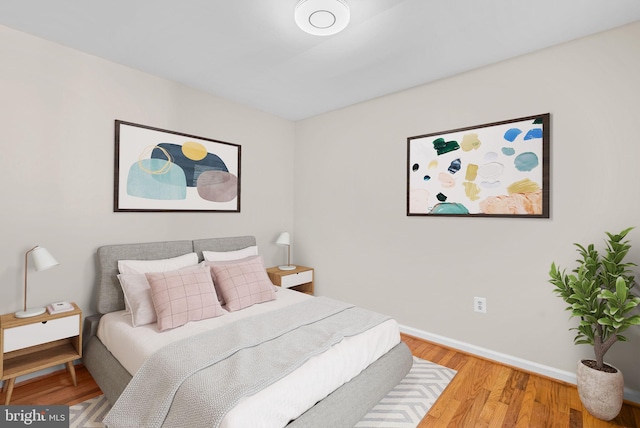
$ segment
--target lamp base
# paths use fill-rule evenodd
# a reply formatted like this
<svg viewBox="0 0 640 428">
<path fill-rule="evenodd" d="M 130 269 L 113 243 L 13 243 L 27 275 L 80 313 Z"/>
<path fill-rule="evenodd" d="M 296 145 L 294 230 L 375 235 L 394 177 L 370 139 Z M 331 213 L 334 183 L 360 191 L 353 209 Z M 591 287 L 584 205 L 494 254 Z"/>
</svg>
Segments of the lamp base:
<svg viewBox="0 0 640 428">
<path fill-rule="evenodd" d="M 47 310 L 43 307 L 38 307 L 34 308 L 29 308 L 25 311 L 20 311 L 15 313 L 15 317 L 18 318 L 27 318 L 37 316 L 45 313 L 46 311 Z"/>
<path fill-rule="evenodd" d="M 294 265 L 284 265 L 282 266 L 278 266 L 278 269 L 281 270 L 295 270 L 296 268 L 296 266 Z"/>
</svg>

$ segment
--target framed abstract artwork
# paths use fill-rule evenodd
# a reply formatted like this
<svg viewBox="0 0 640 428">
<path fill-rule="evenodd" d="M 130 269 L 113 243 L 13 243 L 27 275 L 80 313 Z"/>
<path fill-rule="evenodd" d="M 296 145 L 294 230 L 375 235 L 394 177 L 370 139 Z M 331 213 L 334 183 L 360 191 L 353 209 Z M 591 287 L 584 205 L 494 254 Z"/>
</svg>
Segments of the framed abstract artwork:
<svg viewBox="0 0 640 428">
<path fill-rule="evenodd" d="M 200 212 L 240 212 L 240 180 L 241 146 L 236 144 L 115 120 L 115 161 L 114 212 L 175 212 L 179 211 Z"/>
<path fill-rule="evenodd" d="M 537 115 L 407 138 L 407 216 L 466 216 L 532 218 L 549 218 L 549 167 L 550 113 Z"/>
</svg>

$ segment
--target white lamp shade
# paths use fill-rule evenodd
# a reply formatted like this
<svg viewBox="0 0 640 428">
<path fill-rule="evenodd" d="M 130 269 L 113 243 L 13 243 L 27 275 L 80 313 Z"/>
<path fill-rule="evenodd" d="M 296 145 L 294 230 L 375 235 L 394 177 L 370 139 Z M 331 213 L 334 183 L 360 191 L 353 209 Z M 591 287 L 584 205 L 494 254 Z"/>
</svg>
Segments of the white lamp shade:
<svg viewBox="0 0 640 428">
<path fill-rule="evenodd" d="M 290 234 L 287 232 L 282 232 L 276 240 L 276 244 L 288 247 L 287 248 L 287 265 L 284 265 L 277 267 L 281 270 L 293 270 L 297 267 L 290 264 L 290 255 L 291 243 Z"/>
<path fill-rule="evenodd" d="M 276 244 L 281 245 L 287 246 L 291 245 L 290 236 L 291 235 L 287 232 L 282 232 L 279 236 L 276 241 Z"/>
<path fill-rule="evenodd" d="M 59 264 L 57 260 L 53 257 L 49 251 L 42 247 L 37 246 L 31 253 L 32 258 L 35 270 L 38 271 L 48 269 Z"/>
<path fill-rule="evenodd" d="M 48 269 L 59 264 L 57 260 L 43 247 L 36 246 L 29 250 L 25 254 L 24 281 L 24 303 L 23 310 L 15 313 L 16 318 L 26 318 L 36 316 L 42 314 L 46 311 L 44 307 L 27 308 L 27 289 L 28 267 L 28 258 L 30 253 L 33 262 L 34 268 L 37 271 Z"/>
<path fill-rule="evenodd" d="M 294 16 L 296 24 L 304 31 L 312 35 L 325 36 L 336 34 L 346 28 L 350 20 L 350 8 L 344 0 L 300 0 L 297 4 L 295 9 Z"/>
</svg>

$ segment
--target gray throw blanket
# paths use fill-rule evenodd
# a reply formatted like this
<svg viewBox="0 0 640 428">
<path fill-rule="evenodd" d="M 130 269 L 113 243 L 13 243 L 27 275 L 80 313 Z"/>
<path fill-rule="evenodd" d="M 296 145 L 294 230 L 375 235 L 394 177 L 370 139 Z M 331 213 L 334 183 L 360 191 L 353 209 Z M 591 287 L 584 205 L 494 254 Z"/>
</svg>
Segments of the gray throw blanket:
<svg viewBox="0 0 640 428">
<path fill-rule="evenodd" d="M 250 317 L 208 332 L 170 344 L 153 354 L 140 368 L 104 420 L 106 426 L 114 428 L 130 427 L 143 428 L 162 427 L 218 427 L 225 415 L 242 397 L 254 394 L 292 372 L 312 356 L 320 354 L 344 338 L 361 333 L 387 320 L 386 316 L 324 297 L 317 297 L 276 311 Z"/>
</svg>

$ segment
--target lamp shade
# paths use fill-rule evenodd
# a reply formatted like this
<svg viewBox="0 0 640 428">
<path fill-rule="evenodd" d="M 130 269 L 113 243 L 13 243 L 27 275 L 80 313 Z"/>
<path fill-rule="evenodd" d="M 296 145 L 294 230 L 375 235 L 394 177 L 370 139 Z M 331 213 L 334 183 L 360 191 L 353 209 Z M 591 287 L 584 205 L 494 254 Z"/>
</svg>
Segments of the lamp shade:
<svg viewBox="0 0 640 428">
<path fill-rule="evenodd" d="M 43 314 L 47 310 L 43 307 L 28 308 L 27 303 L 27 296 L 28 266 L 29 256 L 31 253 L 31 258 L 33 262 L 34 268 L 37 271 L 45 270 L 50 268 L 59 264 L 57 260 L 43 247 L 36 246 L 25 252 L 24 281 L 24 301 L 23 310 L 15 313 L 16 318 L 27 318 Z"/>
<path fill-rule="evenodd" d="M 290 234 L 287 232 L 282 232 L 276 240 L 276 244 L 288 247 L 287 248 L 287 265 L 277 266 L 281 270 L 292 270 L 296 269 L 296 266 L 291 265 L 291 243 Z"/>
<path fill-rule="evenodd" d="M 276 241 L 276 244 L 280 245 L 284 245 L 287 246 L 291 245 L 290 236 L 291 235 L 287 232 L 282 232 L 279 236 Z"/>
<path fill-rule="evenodd" d="M 59 264 L 57 260 L 53 257 L 49 251 L 42 247 L 37 246 L 31 253 L 32 258 L 35 270 L 39 271 L 48 269 Z"/>
<path fill-rule="evenodd" d="M 312 35 L 325 36 L 336 34 L 346 28 L 350 20 L 350 8 L 344 0 L 300 0 L 297 4 L 295 8 L 294 16 L 296 24 L 304 31 Z"/>
</svg>

